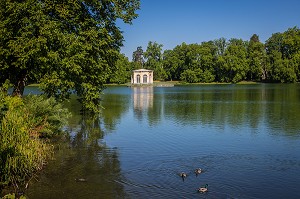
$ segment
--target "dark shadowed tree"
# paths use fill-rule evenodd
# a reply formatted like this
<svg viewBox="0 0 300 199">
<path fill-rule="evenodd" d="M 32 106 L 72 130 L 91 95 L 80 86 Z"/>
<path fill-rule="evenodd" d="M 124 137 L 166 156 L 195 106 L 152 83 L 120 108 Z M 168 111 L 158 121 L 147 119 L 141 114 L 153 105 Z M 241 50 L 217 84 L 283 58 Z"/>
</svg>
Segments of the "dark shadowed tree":
<svg viewBox="0 0 300 199">
<path fill-rule="evenodd" d="M 135 69 L 137 69 L 142 68 L 144 63 L 144 59 L 143 57 L 144 53 L 142 47 L 140 46 L 136 48 L 138 49 L 137 50 L 133 52 L 133 59 L 132 61 L 136 63 L 135 65 Z"/>
</svg>

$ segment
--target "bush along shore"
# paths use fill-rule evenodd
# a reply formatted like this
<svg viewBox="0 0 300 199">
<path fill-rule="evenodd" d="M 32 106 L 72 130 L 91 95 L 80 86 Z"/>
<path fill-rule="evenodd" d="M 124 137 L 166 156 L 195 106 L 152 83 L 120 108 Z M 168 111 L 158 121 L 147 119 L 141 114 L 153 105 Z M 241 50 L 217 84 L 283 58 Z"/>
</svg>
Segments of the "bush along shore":
<svg viewBox="0 0 300 199">
<path fill-rule="evenodd" d="M 53 153 L 53 146 L 50 140 L 53 136 L 63 135 L 62 127 L 67 124 L 67 119 L 71 116 L 67 109 L 64 109 L 60 103 L 56 102 L 54 98 L 47 98 L 42 95 L 31 95 L 21 98 L 7 95 L 7 89 L 3 88 L 0 88 L 0 170 L 0 197 L 9 198 L 20 197 L 26 189 L 30 180 L 34 177 L 36 173 L 43 168 Z"/>
</svg>

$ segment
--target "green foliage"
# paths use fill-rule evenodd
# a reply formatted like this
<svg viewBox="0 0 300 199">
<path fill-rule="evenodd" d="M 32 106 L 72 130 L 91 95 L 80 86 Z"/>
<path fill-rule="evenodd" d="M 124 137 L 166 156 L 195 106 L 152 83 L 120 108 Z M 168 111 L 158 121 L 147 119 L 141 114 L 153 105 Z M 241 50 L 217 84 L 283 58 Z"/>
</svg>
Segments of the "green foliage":
<svg viewBox="0 0 300 199">
<path fill-rule="evenodd" d="M 227 74 L 227 82 L 231 82 L 236 83 L 240 81 L 245 80 L 247 72 L 248 72 L 248 68 L 246 56 L 246 44 L 241 40 L 232 39 L 228 45 L 224 55 L 224 59 L 225 61 L 222 69 L 224 70 L 223 74 Z"/>
<path fill-rule="evenodd" d="M 199 82 L 197 75 L 197 73 L 195 71 L 188 69 L 186 70 L 182 73 L 181 74 L 180 80 L 186 82 L 191 83 L 195 83 Z"/>
<path fill-rule="evenodd" d="M 165 50 L 163 54 L 163 64 L 164 70 L 165 70 L 168 77 L 166 78 L 169 80 L 178 80 L 180 77 L 180 66 L 182 61 L 181 61 L 177 55 L 176 50 L 175 52 L 175 48 L 174 50 Z"/>
<path fill-rule="evenodd" d="M 164 54 L 164 62 L 163 60 L 164 67 L 170 79 L 177 80 L 186 81 L 190 83 L 205 82 L 211 82 L 215 80 L 214 70 L 215 64 L 214 60 L 214 56 L 216 49 L 212 42 L 205 42 L 200 45 L 198 44 L 192 44 L 188 45 L 184 43 L 180 45 L 175 47 L 173 51 L 166 51 Z"/>
<path fill-rule="evenodd" d="M 21 99 L 17 97 L 7 99 L 9 109 L 2 120 L 0 128 L 1 133 L 0 137 L 1 143 L 0 149 L 1 159 L 0 169 L 1 175 L 1 180 L 0 178 L 1 185 L 9 185 L 11 184 L 17 187 L 19 182 L 24 182 L 26 178 L 33 174 L 33 172 L 42 167 L 45 162 L 47 155 L 50 155 L 46 152 L 50 149 L 44 142 L 30 138 L 31 127 L 27 122 L 31 120 L 26 113 L 24 105 Z"/>
<path fill-rule="evenodd" d="M 200 74 L 200 82 L 209 83 L 213 82 L 214 80 L 215 82 L 215 77 L 214 73 L 209 70 L 205 70 L 204 72 Z"/>
<path fill-rule="evenodd" d="M 22 195 L 23 196 L 18 197 L 14 194 L 8 194 L 3 197 L 1 198 L 4 199 L 16 199 L 17 198 L 22 199 L 26 199 L 26 197 Z"/>
<path fill-rule="evenodd" d="M 41 139 L 41 137 L 49 136 L 48 137 L 58 134 L 61 130 L 62 125 L 66 123 L 69 113 L 58 104 L 53 98 L 47 99 L 41 96 L 28 96 L 24 99 L 17 97 L 13 97 L 2 94 L 0 97 L 1 106 L 5 105 L 5 111 L 1 110 L 0 137 L 0 187 L 2 186 L 13 185 L 17 190 L 26 187 L 26 182 L 31 178 L 34 173 L 42 168 L 46 164 L 47 160 L 52 154 L 52 145 L 45 139 Z"/>
<path fill-rule="evenodd" d="M 162 49 L 163 45 L 156 42 L 151 42 L 151 40 L 148 44 L 146 52 L 144 54 L 145 59 L 147 60 L 145 64 L 146 68 L 154 71 L 154 80 L 165 80 L 167 77 L 166 71 L 164 70 L 162 62 Z"/>
<path fill-rule="evenodd" d="M 266 55 L 265 51 L 264 46 L 259 40 L 259 36 L 255 34 L 250 38 L 250 40 L 248 50 L 248 56 L 249 70 L 247 76 L 247 80 L 254 81 L 258 81 L 263 80 L 265 79 L 264 72 L 263 68 L 265 68 L 264 65 L 265 64 L 264 60 L 266 59 Z"/>
<path fill-rule="evenodd" d="M 269 80 L 276 82 L 294 82 L 299 81 L 299 68 L 300 64 L 299 63 L 300 41 L 300 32 L 299 28 L 294 27 L 289 29 L 283 33 L 276 33 L 271 36 L 266 42 L 266 48 L 269 61 L 270 65 L 269 72 L 270 70 L 270 75 Z"/>
<path fill-rule="evenodd" d="M 300 51 L 297 53 L 296 53 L 290 61 L 292 61 L 294 65 L 294 69 L 297 77 L 297 81 L 300 81 Z"/>
<path fill-rule="evenodd" d="M 10 86 L 9 81 L 7 81 L 2 85 L 4 86 L 0 87 L 0 121 L 1 123 L 2 119 L 6 113 L 6 112 L 8 109 L 8 103 L 6 99 L 7 99 L 7 94 L 9 86 Z"/>
<path fill-rule="evenodd" d="M 109 83 L 123 84 L 125 83 L 130 82 L 130 78 L 132 69 L 132 67 L 127 57 L 126 57 L 122 54 L 120 54 L 115 66 L 115 70 L 114 71 L 113 70 L 108 82 Z"/>
<path fill-rule="evenodd" d="M 162 57 L 162 51 L 161 53 L 163 45 L 156 42 L 149 41 L 148 44 L 146 52 L 144 52 L 144 56 L 147 60 L 146 65 L 147 63 L 147 62 L 156 61 L 158 62 L 161 61 Z M 148 65 L 151 67 L 151 64 Z"/>
<path fill-rule="evenodd" d="M 291 60 L 285 59 L 284 60 L 279 58 L 281 54 L 282 53 L 276 52 L 278 53 L 274 52 L 273 61 L 274 64 L 273 65 L 271 73 L 272 75 L 272 80 L 275 82 L 287 83 L 291 83 L 296 82 L 297 78 L 297 77 L 293 62 Z"/>
<path fill-rule="evenodd" d="M 140 46 L 136 48 L 138 49 L 137 50 L 133 52 L 133 61 L 135 64 L 135 68 L 133 69 L 139 69 L 143 68 L 144 60 L 143 56 L 144 54 L 143 50 L 141 46 Z"/>
<path fill-rule="evenodd" d="M 227 42 L 225 38 L 219 38 L 221 39 L 217 39 L 213 41 L 214 45 L 216 48 L 216 54 L 217 56 L 221 56 L 224 55 L 226 47 L 227 47 Z"/>
<path fill-rule="evenodd" d="M 81 97 L 83 102 L 85 100 L 91 100 L 82 104 L 83 108 L 87 110 L 100 112 L 98 100 L 104 85 L 102 84 L 106 83 L 115 67 L 119 52 L 123 39 L 121 30 L 116 26 L 116 22 L 119 18 L 126 23 L 130 23 L 138 16 L 135 12 L 139 7 L 139 0 L 135 0 L 79 1 L 75 0 L 63 1 L 41 0 L 26 0 L 24 1 L 1 1 L 0 12 L 0 86 L 8 79 L 13 83 L 14 87 L 13 95 L 22 95 L 24 88 L 28 81 L 33 80 L 41 84 L 41 87 L 48 97 L 52 96 L 58 99 L 67 99 L 73 91 Z"/>
<path fill-rule="evenodd" d="M 24 103 L 28 112 L 28 116 L 31 118 L 32 126 L 36 130 L 40 137 L 52 137 L 61 133 L 62 128 L 68 123 L 67 119 L 71 116 L 67 109 L 63 108 L 61 103 L 57 103 L 54 98 L 47 98 L 44 96 L 33 95 L 29 95 L 24 98 Z"/>
<path fill-rule="evenodd" d="M 205 83 L 209 83 L 214 81 L 215 80 L 215 76 L 209 71 L 207 70 L 203 72 L 201 69 L 197 69 L 193 70 L 188 69 L 181 73 L 181 77 L 180 80 L 184 82 L 191 83 L 198 83 L 200 82 Z"/>
<path fill-rule="evenodd" d="M 300 82 L 300 31 L 298 27 L 293 27 L 282 33 L 275 33 L 267 40 L 265 44 L 261 43 L 257 34 L 253 34 L 249 41 L 244 41 L 240 39 L 233 38 L 228 41 L 224 38 L 217 39 L 213 41 L 203 42 L 200 44 L 187 44 L 183 42 L 181 45 L 177 45 L 173 50 L 166 50 L 161 54 L 161 49 L 162 45 L 155 42 L 149 42 L 147 50 L 143 55 L 147 58 L 146 65 L 149 69 L 155 70 L 154 79 L 179 80 L 191 83 L 206 82 L 228 82 L 237 83 L 244 80 L 251 81 L 278 82 Z"/>
</svg>

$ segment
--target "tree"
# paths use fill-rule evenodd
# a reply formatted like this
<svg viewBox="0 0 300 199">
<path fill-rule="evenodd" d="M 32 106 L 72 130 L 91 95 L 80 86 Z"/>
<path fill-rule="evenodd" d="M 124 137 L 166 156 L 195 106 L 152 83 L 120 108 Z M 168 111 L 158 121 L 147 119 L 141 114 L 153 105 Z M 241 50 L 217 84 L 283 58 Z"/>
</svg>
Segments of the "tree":
<svg viewBox="0 0 300 199">
<path fill-rule="evenodd" d="M 294 55 L 292 60 L 294 64 L 295 68 L 296 75 L 297 77 L 297 81 L 300 81 L 300 50 L 298 53 Z"/>
<path fill-rule="evenodd" d="M 246 75 L 248 72 L 247 54 L 247 53 L 246 49 L 247 43 L 240 39 L 230 39 L 228 45 L 222 58 L 219 58 L 218 63 L 219 66 L 221 71 L 220 74 L 221 81 L 237 83 L 238 82 L 246 79 Z"/>
<path fill-rule="evenodd" d="M 219 38 L 221 39 L 217 39 L 213 41 L 215 46 L 216 46 L 217 50 L 217 56 L 221 56 L 224 55 L 227 45 L 226 39 L 224 38 Z"/>
<path fill-rule="evenodd" d="M 181 57 L 180 54 L 180 52 L 181 46 L 177 46 L 172 50 L 165 50 L 163 54 L 163 65 L 166 72 L 169 80 L 179 80 L 182 69 L 183 64 L 184 62 Z"/>
<path fill-rule="evenodd" d="M 294 55 L 298 53 L 300 50 L 300 29 L 296 27 L 289 28 L 289 29 L 283 33 L 282 47 L 282 51 L 283 59 L 292 59 Z"/>
<path fill-rule="evenodd" d="M 180 75 L 181 74 L 177 73 L 180 63 L 180 61 L 178 57 L 176 56 L 176 52 L 173 50 L 165 50 L 163 53 L 163 65 L 165 72 L 166 70 L 167 79 L 173 81 L 171 80 L 175 80 L 179 79 Z"/>
<path fill-rule="evenodd" d="M 215 81 L 216 77 L 215 69 L 216 53 L 217 55 L 218 48 L 215 46 L 213 41 L 208 41 L 210 42 L 202 42 L 202 43 L 199 50 L 200 54 L 200 58 L 199 60 L 200 64 L 200 68 L 203 72 L 200 77 L 200 82 L 205 82 L 207 83 Z"/>
<path fill-rule="evenodd" d="M 123 54 L 119 54 L 118 60 L 117 60 L 115 65 L 115 69 L 112 73 L 109 79 L 108 83 L 112 83 L 123 84 L 129 81 L 130 81 L 131 71 L 132 70 L 131 65 L 127 57 Z"/>
<path fill-rule="evenodd" d="M 297 78 L 296 71 L 295 69 L 293 60 L 286 59 L 282 59 L 282 53 L 274 50 L 269 54 L 269 58 L 271 66 L 271 72 L 270 70 L 271 76 L 271 80 L 272 82 L 276 82 L 287 83 L 296 82 Z"/>
<path fill-rule="evenodd" d="M 263 79 L 263 81 L 266 77 L 264 70 L 263 70 L 265 62 L 264 62 L 266 55 L 264 47 L 264 44 L 261 43 L 258 35 L 254 34 L 250 39 L 249 45 L 248 48 L 248 55 L 249 67 L 249 71 L 247 75 L 247 79 L 251 81 L 258 81 Z"/>
<path fill-rule="evenodd" d="M 191 83 L 195 83 L 199 82 L 198 75 L 196 71 L 189 69 L 185 70 L 185 71 L 181 73 L 180 80 L 186 82 Z M 203 72 L 201 71 L 200 71 L 201 73 Z"/>
<path fill-rule="evenodd" d="M 146 51 L 144 54 L 144 56 L 147 60 L 148 61 L 149 59 L 157 61 L 161 61 L 162 57 L 162 49 L 163 45 L 156 42 L 149 41 L 148 44 Z"/>
<path fill-rule="evenodd" d="M 142 68 L 144 63 L 144 59 L 143 57 L 144 53 L 142 47 L 140 46 L 136 48 L 138 49 L 137 50 L 133 52 L 133 62 L 137 63 L 136 64 L 136 66 L 137 68 L 135 69 Z"/>
<path fill-rule="evenodd" d="M 74 91 L 81 97 L 83 108 L 89 110 L 96 112 L 98 111 L 100 95 L 104 84 L 107 80 L 114 69 L 115 65 L 123 39 L 121 31 L 116 24 L 117 19 L 121 19 L 126 23 L 130 23 L 138 16 L 135 12 L 139 7 L 139 0 L 102 0 L 98 1 L 76 0 L 61 1 L 43 0 L 32 0 L 16 1 L 8 0 L 0 2 L 0 87 L 8 78 L 14 86 L 13 94 L 22 96 L 27 79 L 33 79 L 40 83 L 45 93 L 49 96 L 54 96 L 60 99 L 65 99 Z"/>
<path fill-rule="evenodd" d="M 273 51 L 277 51 L 282 53 L 282 43 L 283 37 L 282 33 L 275 33 L 266 41 L 265 46 L 267 54 L 269 54 Z"/>
<path fill-rule="evenodd" d="M 162 62 L 162 49 L 163 45 L 156 42 L 149 41 L 148 44 L 147 48 L 144 54 L 145 59 L 147 60 L 145 64 L 148 69 L 150 69 L 154 70 L 154 76 L 155 80 L 165 80 L 167 77 L 166 71 L 164 70 Z"/>
<path fill-rule="evenodd" d="M 276 33 L 271 36 L 266 42 L 266 46 L 267 54 L 270 66 L 269 70 L 271 75 L 270 78 L 271 81 L 280 82 L 292 82 L 299 81 L 299 63 L 300 39 L 300 32 L 299 28 L 295 27 L 289 29 L 283 33 Z"/>
<path fill-rule="evenodd" d="M 211 82 L 215 80 L 215 56 L 217 49 L 212 40 L 208 42 L 202 42 L 202 44 L 189 44 L 183 43 L 177 46 L 172 50 L 166 50 L 164 53 L 164 58 L 163 62 L 164 68 L 170 79 L 185 81 L 190 83 L 205 82 Z"/>
</svg>

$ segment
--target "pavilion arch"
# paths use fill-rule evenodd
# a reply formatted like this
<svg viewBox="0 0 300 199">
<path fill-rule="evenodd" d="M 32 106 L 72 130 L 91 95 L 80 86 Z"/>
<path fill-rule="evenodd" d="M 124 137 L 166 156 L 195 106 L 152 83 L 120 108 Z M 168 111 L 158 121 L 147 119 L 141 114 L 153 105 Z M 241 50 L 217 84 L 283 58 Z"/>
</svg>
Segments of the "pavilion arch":
<svg viewBox="0 0 300 199">
<path fill-rule="evenodd" d="M 153 84 L 153 70 L 141 69 L 137 70 L 133 70 L 132 72 L 131 79 L 131 84 L 139 84 L 146 85 Z"/>
</svg>

